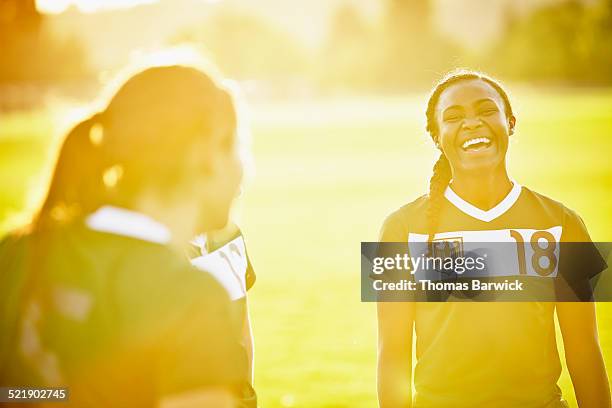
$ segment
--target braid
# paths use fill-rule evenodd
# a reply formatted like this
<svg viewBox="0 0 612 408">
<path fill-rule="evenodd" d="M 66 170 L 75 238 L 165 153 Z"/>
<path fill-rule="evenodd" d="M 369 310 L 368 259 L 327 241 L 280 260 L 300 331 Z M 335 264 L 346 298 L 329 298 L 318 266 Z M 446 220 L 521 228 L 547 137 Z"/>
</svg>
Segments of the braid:
<svg viewBox="0 0 612 408">
<path fill-rule="evenodd" d="M 507 117 L 514 116 L 508 95 L 501 85 L 495 80 L 480 72 L 462 69 L 449 72 L 434 88 L 429 98 L 426 111 L 426 129 L 433 141 L 438 145 L 438 129 L 435 114 L 436 107 L 440 96 L 445 89 L 452 85 L 464 80 L 481 80 L 485 82 L 495 89 L 501 97 L 504 103 L 505 112 Z M 426 212 L 429 241 L 431 243 L 435 235 L 439 222 L 439 217 L 443 201 L 444 192 L 452 177 L 452 173 L 449 161 L 443 152 L 434 165 L 429 187 L 429 200 Z"/>
<path fill-rule="evenodd" d="M 426 211 L 427 223 L 427 229 L 429 236 L 429 243 L 433 240 L 439 221 L 439 215 L 443 200 L 444 192 L 452 176 L 450 165 L 446 156 L 442 153 L 440 155 L 433 168 L 433 173 L 429 185 L 429 203 Z"/>
</svg>

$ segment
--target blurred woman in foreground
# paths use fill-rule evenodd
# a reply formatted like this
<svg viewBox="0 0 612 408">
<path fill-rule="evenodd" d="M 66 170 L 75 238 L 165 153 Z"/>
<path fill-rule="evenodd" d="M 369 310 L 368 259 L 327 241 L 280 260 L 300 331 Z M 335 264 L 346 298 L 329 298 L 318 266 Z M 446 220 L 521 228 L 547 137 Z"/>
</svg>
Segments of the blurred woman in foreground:
<svg viewBox="0 0 612 408">
<path fill-rule="evenodd" d="M 0 386 L 21 387 L 70 387 L 69 405 L 94 407 L 185 406 L 233 407 L 248 374 L 246 362 L 231 324 L 227 294 L 211 275 L 194 270 L 181 251 L 195 234 L 194 221 L 205 207 L 204 225 L 212 231 L 225 225 L 243 172 L 236 153 L 236 115 L 230 94 L 199 69 L 181 66 L 148 68 L 130 78 L 112 98 L 104 111 L 77 125 L 65 139 L 46 200 L 28 232 L 12 235 L 0 244 L 0 272 L 3 283 L 0 299 Z"/>
</svg>

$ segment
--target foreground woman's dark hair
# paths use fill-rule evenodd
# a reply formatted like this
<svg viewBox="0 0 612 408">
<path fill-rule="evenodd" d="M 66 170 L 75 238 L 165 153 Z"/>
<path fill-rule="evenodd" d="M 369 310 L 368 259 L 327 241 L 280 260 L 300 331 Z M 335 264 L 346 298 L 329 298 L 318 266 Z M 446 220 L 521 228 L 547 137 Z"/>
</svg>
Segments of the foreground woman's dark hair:
<svg viewBox="0 0 612 408">
<path fill-rule="evenodd" d="M 247 376 L 245 362 L 231 324 L 226 293 L 209 274 L 192 269 L 175 243 L 184 241 L 195 210 L 208 209 L 211 229 L 224 224 L 241 175 L 234 159 L 236 117 L 231 95 L 204 72 L 184 65 L 148 68 L 127 80 L 108 102 L 107 107 L 74 127 L 67 135 L 59 153 L 46 198 L 29 227 L 0 241 L 0 274 L 4 282 L 0 299 L 0 386 L 23 387 L 70 387 L 70 406 L 102 406 L 131 407 L 186 403 L 231 407 Z"/>
</svg>

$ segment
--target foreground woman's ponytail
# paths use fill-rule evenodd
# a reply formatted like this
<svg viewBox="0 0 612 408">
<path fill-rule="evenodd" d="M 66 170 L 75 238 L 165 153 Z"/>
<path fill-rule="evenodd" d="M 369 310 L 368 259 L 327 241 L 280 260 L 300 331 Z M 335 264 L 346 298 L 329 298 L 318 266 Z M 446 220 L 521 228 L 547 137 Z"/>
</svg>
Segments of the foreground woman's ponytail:
<svg viewBox="0 0 612 408">
<path fill-rule="evenodd" d="M 103 192 L 100 176 L 104 163 L 99 147 L 103 140 L 101 122 L 103 115 L 98 113 L 74 126 L 64 139 L 57 156 L 51 180 L 44 200 L 32 223 L 33 229 L 43 229 L 56 223 L 68 222 L 83 213 L 90 211 L 92 206 L 101 199 Z"/>
</svg>

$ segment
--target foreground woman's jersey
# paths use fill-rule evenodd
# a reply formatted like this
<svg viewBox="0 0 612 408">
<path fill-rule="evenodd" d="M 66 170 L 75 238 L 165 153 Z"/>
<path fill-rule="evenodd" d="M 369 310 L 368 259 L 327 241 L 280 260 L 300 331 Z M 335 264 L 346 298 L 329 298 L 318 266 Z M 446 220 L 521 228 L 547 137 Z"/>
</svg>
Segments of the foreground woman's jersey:
<svg viewBox="0 0 612 408">
<path fill-rule="evenodd" d="M 210 387 L 239 388 L 247 376 L 245 359 L 239 348 L 231 323 L 227 294 L 214 278 L 191 267 L 188 262 L 162 243 L 167 237 L 151 229 L 151 240 L 129 233 L 129 224 L 119 219 L 118 228 L 110 228 L 105 232 L 78 223 L 26 236 L 6 238 L 0 245 L 0 272 L 3 284 L 0 290 L 0 386 L 66 386 L 70 388 L 70 407 L 152 407 L 163 396 Z"/>
<path fill-rule="evenodd" d="M 414 408 L 457 408 L 468 407 L 557 408 L 566 406 L 557 383 L 561 370 L 555 336 L 554 303 L 522 302 L 490 302 L 486 303 L 466 302 L 416 302 L 415 307 L 416 355 Z M 502 202 L 489 211 L 482 211 L 464 201 L 448 188 L 439 215 L 439 232 L 434 239 L 449 237 L 460 239 L 467 234 L 494 230 L 509 233 L 513 230 L 531 234 L 545 230 L 560 231 L 557 240 L 572 242 L 589 242 L 590 238 L 580 218 L 561 204 L 516 184 Z M 390 215 L 384 224 L 381 235 L 381 242 L 406 242 L 427 234 L 426 213 L 428 198 L 423 196 Z M 585 273 L 596 273 L 601 271 L 585 271 Z"/>
</svg>

